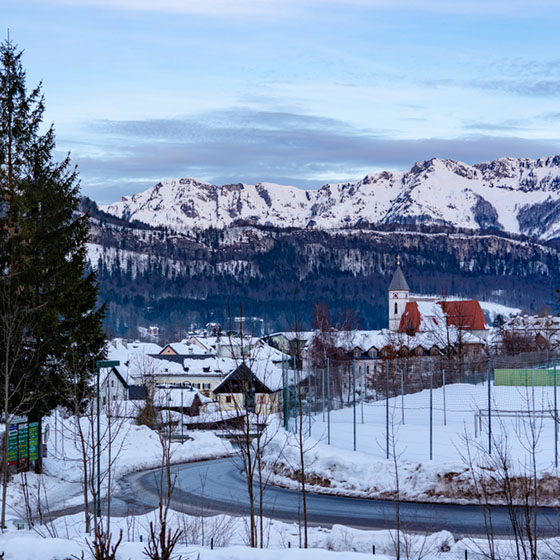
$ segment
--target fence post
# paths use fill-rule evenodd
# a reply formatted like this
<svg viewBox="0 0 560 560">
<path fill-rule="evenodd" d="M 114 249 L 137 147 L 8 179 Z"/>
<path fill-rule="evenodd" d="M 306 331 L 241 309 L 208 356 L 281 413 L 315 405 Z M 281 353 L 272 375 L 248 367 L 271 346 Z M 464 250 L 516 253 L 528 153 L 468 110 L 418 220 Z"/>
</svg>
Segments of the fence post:
<svg viewBox="0 0 560 560">
<path fill-rule="evenodd" d="M 404 401 L 404 372 L 401 364 L 401 417 L 402 423 L 404 426 L 405 422 L 405 418 Z"/>
<path fill-rule="evenodd" d="M 307 367 L 308 385 L 307 405 L 308 413 L 308 433 L 310 437 L 311 435 L 311 369 L 309 363 Z"/>
<path fill-rule="evenodd" d="M 317 375 L 317 368 L 315 365 L 313 369 L 314 389 L 314 415 L 316 416 L 318 411 L 317 408 L 317 396 L 318 392 Z"/>
<path fill-rule="evenodd" d="M 488 392 L 488 451 L 490 455 L 492 452 L 492 427 L 491 404 L 491 383 L 492 361 L 489 357 L 488 366 L 487 378 Z"/>
<path fill-rule="evenodd" d="M 328 436 L 327 441 L 330 446 L 331 441 L 330 418 L 330 408 L 331 404 L 330 395 L 330 360 L 331 359 L 327 358 L 327 434 Z"/>
<path fill-rule="evenodd" d="M 353 450 L 356 451 L 356 376 L 355 365 L 355 361 L 353 358 L 352 365 L 352 373 L 353 395 Z"/>
<path fill-rule="evenodd" d="M 386 422 L 386 458 L 389 459 L 389 363 L 387 359 L 385 363 L 386 365 Z"/>
<path fill-rule="evenodd" d="M 443 403 L 444 421 L 444 425 L 445 427 L 447 423 L 446 420 L 446 382 L 445 371 L 444 369 L 442 373 L 443 393 Z"/>
<path fill-rule="evenodd" d="M 323 365 L 322 372 L 322 418 L 323 424 L 325 421 L 325 368 Z"/>
<path fill-rule="evenodd" d="M 360 366 L 359 371 L 360 376 L 361 392 L 361 424 L 364 424 L 364 401 L 366 397 L 366 393 L 367 389 L 366 390 L 365 375 L 365 371 L 362 366 Z"/>
<path fill-rule="evenodd" d="M 554 366 L 554 431 L 555 453 L 555 467 L 558 468 L 558 419 L 557 396 L 557 376 L 556 363 Z"/>
<path fill-rule="evenodd" d="M 430 360 L 430 404 L 429 427 L 429 456 L 431 461 L 433 457 L 433 357 Z"/>
</svg>

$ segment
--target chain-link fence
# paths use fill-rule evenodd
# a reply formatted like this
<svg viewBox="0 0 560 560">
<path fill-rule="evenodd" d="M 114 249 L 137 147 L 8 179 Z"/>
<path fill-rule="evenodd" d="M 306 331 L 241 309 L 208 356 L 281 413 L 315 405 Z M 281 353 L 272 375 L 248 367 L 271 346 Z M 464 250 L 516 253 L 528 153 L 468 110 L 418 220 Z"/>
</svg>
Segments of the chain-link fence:
<svg viewBox="0 0 560 560">
<path fill-rule="evenodd" d="M 456 356 L 413 356 L 388 360 L 326 360 L 323 367 L 307 367 L 302 373 L 298 392 L 292 384 L 284 393 L 289 396 L 283 411 L 288 418 L 299 415 L 298 394 L 304 399 L 304 412 L 308 418 L 307 428 L 312 436 L 334 446 L 365 452 L 380 458 L 387 458 L 396 452 L 405 460 L 422 462 L 427 460 L 456 462 L 461 460 L 466 438 L 491 452 L 497 441 L 507 440 L 513 452 L 522 451 L 529 434 L 538 441 L 536 447 L 540 468 L 558 467 L 558 389 L 560 366 L 557 372 L 557 356 L 547 352 L 533 352 L 518 356 L 466 357 L 459 360 Z"/>
</svg>

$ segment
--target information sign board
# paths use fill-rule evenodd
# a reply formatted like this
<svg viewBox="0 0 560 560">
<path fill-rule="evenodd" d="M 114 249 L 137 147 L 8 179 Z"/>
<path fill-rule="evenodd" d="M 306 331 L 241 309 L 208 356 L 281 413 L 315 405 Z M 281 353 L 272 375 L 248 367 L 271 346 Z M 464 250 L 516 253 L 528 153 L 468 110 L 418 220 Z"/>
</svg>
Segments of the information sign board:
<svg viewBox="0 0 560 560">
<path fill-rule="evenodd" d="M 27 459 L 29 454 L 29 429 L 27 423 L 18 424 L 18 459 Z"/>
<path fill-rule="evenodd" d="M 18 453 L 18 429 L 17 425 L 9 425 L 8 444 L 8 465 L 12 466 L 17 463 Z"/>
<path fill-rule="evenodd" d="M 30 422 L 29 425 L 29 461 L 37 461 L 39 458 L 39 422 Z"/>
</svg>

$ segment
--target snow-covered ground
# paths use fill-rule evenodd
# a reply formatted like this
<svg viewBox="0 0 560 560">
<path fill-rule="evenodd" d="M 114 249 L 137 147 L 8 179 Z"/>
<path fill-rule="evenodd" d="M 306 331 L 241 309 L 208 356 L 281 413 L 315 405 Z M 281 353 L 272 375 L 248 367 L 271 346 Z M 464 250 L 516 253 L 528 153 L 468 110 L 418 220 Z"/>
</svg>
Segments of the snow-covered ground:
<svg viewBox="0 0 560 560">
<path fill-rule="evenodd" d="M 404 496 L 425 499 L 447 500 L 441 474 L 453 472 L 468 480 L 461 454 L 464 433 L 483 444 L 487 439 L 487 423 L 483 420 L 483 432 L 474 438 L 474 414 L 487 406 L 488 389 L 486 385 L 451 385 L 446 387 L 444 407 L 442 388 L 433 391 L 433 460 L 429 461 L 429 391 L 404 396 L 404 422 L 401 396 L 389 400 L 390 426 L 394 426 L 395 450 L 398 455 L 402 492 Z M 379 559 L 394 559 L 394 533 L 387 531 L 365 531 L 339 526 L 328 529 L 314 527 L 310 529 L 310 550 L 299 550 L 300 535 L 297 525 L 265 519 L 266 550 L 252 550 L 247 547 L 247 518 L 223 516 L 206 518 L 171 512 L 172 525 L 185 531 L 175 552 L 186 560 L 277 560 L 355 560 L 372 556 L 373 546 Z M 385 401 L 364 403 L 356 408 L 356 440 L 358 451 L 353 453 L 353 408 L 331 412 L 331 445 L 327 445 L 327 417 L 323 423 L 322 413 L 312 418 L 311 437 L 306 440 L 308 472 L 328 482 L 328 487 L 314 489 L 359 495 L 390 495 L 394 490 L 394 465 L 385 456 Z M 52 560 L 89 555 L 82 514 L 61 516 L 51 524 L 16 530 L 15 522 L 24 518 L 20 474 L 10 483 L 8 531 L 0 536 L 0 552 L 5 560 Z M 32 492 L 42 483 L 51 510 L 80 504 L 81 476 L 79 439 L 76 434 L 76 418 L 49 420 L 49 455 L 45 462 L 46 475 L 27 475 Z M 131 471 L 157 466 L 161 459 L 161 443 L 156 433 L 125 419 L 112 445 L 118 452 L 113 467 L 114 481 Z M 406 542 L 412 542 L 416 550 L 411 555 L 440 560 L 463 559 L 465 547 L 469 549 L 469 558 L 479 560 L 486 541 L 463 540 L 456 542 L 449 532 L 443 531 L 429 536 L 405 535 Z M 527 410 L 528 405 L 537 410 L 548 410 L 554 402 L 552 388 L 491 387 L 493 410 Z M 111 519 L 113 543 L 122 529 L 123 541 L 119 549 L 118 560 L 135 560 L 143 559 L 151 514 Z M 190 439 L 183 444 L 172 443 L 173 462 L 180 462 L 221 456 L 232 452 L 230 445 L 209 432 L 189 432 Z M 275 476 L 278 483 L 293 484 L 286 471 L 297 466 L 298 456 L 294 433 L 279 432 L 266 447 L 267 460 L 271 462 L 281 456 L 286 468 Z M 499 438 L 507 434 L 515 460 L 523 461 L 523 439 L 527 423 L 496 416 L 493 425 Z M 550 418 L 537 418 L 534 425 L 542 426 L 538 448 L 538 464 L 541 473 L 553 472 L 553 424 Z M 498 543 L 505 552 L 512 547 L 510 540 Z M 107 456 L 102 454 L 102 471 L 107 466 Z M 101 427 L 104 432 L 108 424 L 104 417 Z M 209 547 L 213 537 L 215 549 Z"/>
<path fill-rule="evenodd" d="M 470 490 L 471 477 L 467 462 L 467 439 L 473 453 L 483 462 L 488 446 L 488 385 L 452 384 L 432 391 L 432 439 L 430 460 L 430 390 L 389 399 L 389 461 L 387 457 L 387 409 L 385 400 L 356 404 L 356 452 L 354 452 L 354 409 L 350 407 L 330 412 L 330 446 L 328 442 L 328 416 L 320 414 L 311 417 L 311 436 L 306 439 L 306 468 L 310 478 L 315 479 L 314 490 L 319 492 L 374 497 L 391 497 L 395 491 L 395 468 L 392 458 L 394 453 L 398 458 L 401 497 L 408 499 L 461 502 L 477 500 Z M 537 466 L 541 477 L 549 475 L 556 480 L 553 409 L 554 395 L 552 387 L 497 387 L 491 385 L 491 396 L 493 445 L 508 444 L 512 473 L 523 474 L 529 461 L 528 444 L 535 433 Z M 272 467 L 279 456 L 283 468 L 274 467 L 273 480 L 281 485 L 298 486 L 294 480 L 299 464 L 299 453 L 295 435 L 280 431 L 266 448 L 267 463 Z M 535 415 L 527 416 L 528 409 L 538 411 Z M 550 502 L 558 499 L 557 495 L 546 497 Z M 479 410 L 484 411 L 481 419 L 477 417 Z M 293 432 L 295 422 L 293 418 L 290 425 Z"/>
<path fill-rule="evenodd" d="M 42 505 L 53 511 L 83 504 L 82 492 L 83 470 L 81 440 L 78 433 L 76 417 L 71 416 L 63 419 L 59 414 L 44 419 L 45 429 L 49 431 L 48 453 L 44 461 L 44 475 L 26 473 L 26 477 L 34 500 L 39 491 Z M 119 419 L 113 421 L 112 429 L 111 488 L 114 489 L 120 478 L 131 472 L 157 467 L 161 464 L 162 448 L 158 434 L 145 426 L 138 426 L 133 419 Z M 213 432 L 189 431 L 185 443 L 175 442 L 171 443 L 171 463 L 181 463 L 230 455 L 234 451 L 228 441 L 218 438 Z M 23 518 L 25 506 L 23 498 L 21 475 L 16 475 L 9 487 L 7 517 L 12 518 Z M 106 475 L 109 458 L 109 450 L 107 446 L 102 446 L 101 461 L 102 483 L 102 493 L 106 495 L 109 481 Z M 95 441 L 96 424 L 93 423 L 94 439 L 90 440 L 92 426 L 88 418 L 81 418 L 81 425 L 87 441 Z M 108 427 L 107 418 L 103 414 L 101 424 L 101 436 L 105 442 L 108 437 Z M 93 457 L 92 445 L 87 445 L 86 450 L 88 457 Z M 92 463 L 91 458 L 87 467 L 91 469 Z"/>
<path fill-rule="evenodd" d="M 251 550 L 248 546 L 247 518 L 222 515 L 213 517 L 192 516 L 170 512 L 168 525 L 173 529 L 180 529 L 183 533 L 175 552 L 185 560 L 197 558 L 211 560 L 257 559 L 270 560 L 282 559 L 291 560 L 339 560 L 343 559 L 356 560 L 372 555 L 373 549 L 380 560 L 394 558 L 395 534 L 389 530 L 367 531 L 337 525 L 329 529 L 317 527 L 309 527 L 309 550 L 300 550 L 300 532 L 297 524 L 264 519 L 265 549 Z M 5 553 L 5 560 L 49 560 L 69 558 L 72 554 L 79 558 L 84 549 L 87 557 L 87 542 L 91 537 L 85 534 L 82 515 L 77 514 L 59 518 L 49 526 L 37 526 L 32 529 L 17 530 L 11 525 L 6 533 L 0 536 L 0 551 Z M 143 553 L 149 531 L 149 524 L 156 521 L 156 516 L 154 512 L 145 515 L 111 519 L 111 529 L 114 543 L 122 529 L 123 539 L 117 558 L 124 560 L 146 559 Z M 464 557 L 465 546 L 474 551 L 473 546 L 465 541 L 455 542 L 452 534 L 445 530 L 431 535 L 404 534 L 401 539 L 410 543 L 416 553 L 422 551 L 431 558 L 452 560 Z"/>
<path fill-rule="evenodd" d="M 169 517 L 169 528 L 182 530 L 182 534 L 175 549 L 174 559 L 191 560 L 359 560 L 373 557 L 379 560 L 394 560 L 396 533 L 392 530 L 367 531 L 336 525 L 329 529 L 318 527 L 309 527 L 309 549 L 300 549 L 301 534 L 297 524 L 264 519 L 265 548 L 252 549 L 248 547 L 248 518 L 223 515 L 212 517 L 192 516 L 170 512 Z M 81 557 L 83 551 L 89 559 L 88 543 L 93 538 L 85 533 L 82 514 L 60 517 L 51 524 L 18 530 L 12 524 L 0 537 L 0 553 L 4 553 L 3 560 L 58 560 Z M 431 560 L 463 560 L 467 551 L 469 560 L 482 560 L 488 557 L 488 542 L 483 538 L 455 540 L 452 534 L 446 530 L 431 534 L 414 534 L 403 530 L 401 534 L 401 557 Z M 117 560 L 146 560 L 144 553 L 150 522 L 157 523 L 155 512 L 144 515 L 111 519 L 112 543 L 116 542 L 122 529 L 123 540 L 118 549 Z M 539 559 L 550 560 L 556 557 L 560 542 L 558 537 L 539 541 L 540 550 Z M 495 539 L 496 557 L 507 559 L 516 557 L 513 540 Z"/>
</svg>

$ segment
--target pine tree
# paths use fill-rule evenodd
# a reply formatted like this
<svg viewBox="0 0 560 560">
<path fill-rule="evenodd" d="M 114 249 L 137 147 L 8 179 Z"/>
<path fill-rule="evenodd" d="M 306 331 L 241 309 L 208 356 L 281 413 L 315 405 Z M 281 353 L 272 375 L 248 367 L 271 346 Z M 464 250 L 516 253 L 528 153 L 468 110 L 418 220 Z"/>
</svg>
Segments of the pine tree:
<svg viewBox="0 0 560 560">
<path fill-rule="evenodd" d="M 97 305 L 97 287 L 94 273 L 88 269 L 86 249 L 89 227 L 88 216 L 79 212 L 80 199 L 77 173 L 68 156 L 60 163 L 54 161 L 55 136 L 53 126 L 41 135 L 40 129 L 44 111 L 44 101 L 40 85 L 27 94 L 26 77 L 21 62 L 22 54 L 11 41 L 6 40 L 0 47 L 0 299 L 16 303 L 25 318 L 19 333 L 27 348 L 19 357 L 14 371 L 15 381 L 25 377 L 25 383 L 11 383 L 14 388 L 10 395 L 10 410 L 17 410 L 20 403 L 26 402 L 26 410 L 32 418 L 43 414 L 60 404 L 65 404 L 68 386 L 83 399 L 87 395 L 96 360 L 102 356 L 104 341 L 102 323 L 105 309 Z M 0 340 L 1 357 L 10 359 L 9 350 L 4 342 Z"/>
</svg>

